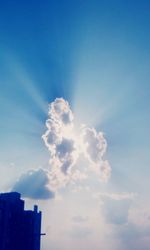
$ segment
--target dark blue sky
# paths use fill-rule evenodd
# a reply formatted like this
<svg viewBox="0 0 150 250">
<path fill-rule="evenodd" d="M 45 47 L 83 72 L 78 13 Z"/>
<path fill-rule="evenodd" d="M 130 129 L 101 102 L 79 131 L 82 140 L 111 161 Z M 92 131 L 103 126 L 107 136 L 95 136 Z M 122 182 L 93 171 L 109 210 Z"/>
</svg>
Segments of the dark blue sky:
<svg viewBox="0 0 150 250">
<path fill-rule="evenodd" d="M 128 57 L 129 59 L 128 64 L 133 67 L 136 61 L 141 61 L 148 58 L 150 40 L 149 31 L 149 13 L 150 5 L 149 1 L 132 1 L 75 1 L 1 1 L 0 16 L 1 39 L 0 43 L 1 55 L 1 76 L 7 86 L 8 73 L 7 56 L 20 62 L 29 74 L 31 74 L 39 89 L 44 95 L 47 101 L 50 95 L 54 97 L 63 95 L 64 97 L 69 98 L 73 95 L 74 87 L 72 84 L 72 78 L 74 75 L 75 67 L 79 64 L 81 52 L 87 44 L 89 39 L 90 46 L 95 48 L 94 54 L 99 53 L 103 60 L 110 64 L 110 58 L 107 57 L 111 54 L 113 60 L 115 56 L 126 69 Z M 10 88 L 12 84 L 7 87 Z M 87 50 L 85 53 L 89 53 Z"/>
<path fill-rule="evenodd" d="M 126 145 L 126 140 L 130 142 L 131 146 L 138 140 L 137 135 L 141 136 L 141 140 L 146 146 L 148 142 L 146 138 L 143 142 L 143 137 L 140 129 L 147 133 L 150 121 L 148 115 L 148 111 L 150 103 L 149 99 L 150 87 L 149 89 L 150 35 L 149 29 L 150 21 L 150 1 L 116 1 L 78 1 L 1 1 L 0 8 L 0 87 L 1 135 L 3 139 L 1 147 L 10 146 L 9 140 L 14 141 L 10 136 L 14 137 L 16 136 L 33 135 L 38 138 L 44 129 L 44 123 L 47 116 L 47 103 L 54 100 L 57 97 L 63 97 L 69 101 L 80 120 L 102 128 L 107 134 L 114 147 L 122 145 L 122 140 Z M 136 124 L 138 124 L 137 133 L 134 133 Z M 27 126 L 28 123 L 33 126 Z"/>
</svg>

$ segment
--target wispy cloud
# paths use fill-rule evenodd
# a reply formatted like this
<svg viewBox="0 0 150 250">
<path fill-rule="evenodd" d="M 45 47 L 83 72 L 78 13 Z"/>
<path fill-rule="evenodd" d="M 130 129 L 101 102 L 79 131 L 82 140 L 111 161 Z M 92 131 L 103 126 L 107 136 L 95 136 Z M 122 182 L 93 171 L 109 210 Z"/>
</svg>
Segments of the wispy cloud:
<svg viewBox="0 0 150 250">
<path fill-rule="evenodd" d="M 132 200 L 138 195 L 135 193 L 130 193 L 126 192 L 118 193 L 120 192 L 116 193 L 103 192 L 99 192 L 95 194 L 94 195 L 95 198 L 99 198 L 99 199 L 103 200 L 107 198 L 114 200 Z"/>
</svg>

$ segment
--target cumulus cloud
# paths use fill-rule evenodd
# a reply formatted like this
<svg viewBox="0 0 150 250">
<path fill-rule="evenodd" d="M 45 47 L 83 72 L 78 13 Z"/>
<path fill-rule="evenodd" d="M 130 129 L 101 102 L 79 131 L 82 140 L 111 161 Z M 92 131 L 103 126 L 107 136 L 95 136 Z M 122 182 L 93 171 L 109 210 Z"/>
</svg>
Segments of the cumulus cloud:
<svg viewBox="0 0 150 250">
<path fill-rule="evenodd" d="M 49 105 L 48 118 L 46 122 L 47 131 L 42 137 L 50 153 L 50 159 L 49 163 L 50 163 L 52 169 L 50 174 L 52 179 L 51 183 L 55 189 L 58 186 L 64 185 L 69 179 L 72 174 L 72 168 L 75 164 L 78 157 L 78 152 L 76 142 L 73 135 L 73 121 L 74 117 L 69 105 L 69 103 L 62 98 L 56 98 L 56 100 Z"/>
<path fill-rule="evenodd" d="M 94 128 L 89 128 L 84 126 L 82 127 L 83 133 L 82 132 L 83 141 L 85 144 L 86 148 L 85 150 L 87 158 L 92 162 L 100 164 L 98 163 L 101 161 L 102 157 L 106 151 L 107 145 L 106 139 L 104 137 L 103 133 L 101 132 L 98 133 Z"/>
<path fill-rule="evenodd" d="M 55 101 L 49 104 L 48 118 L 46 121 L 46 125 L 47 129 L 42 137 L 46 146 L 50 153 L 50 158 L 49 163 L 51 167 L 50 173 L 51 185 L 55 189 L 64 185 L 69 182 L 73 182 L 78 179 L 86 178 L 85 173 L 81 173 L 78 168 L 73 168 L 77 165 L 77 161 L 81 153 L 88 161 L 90 166 L 98 175 L 101 180 L 106 181 L 110 178 L 111 168 L 108 161 L 102 160 L 107 148 L 107 143 L 103 133 L 101 132 L 97 132 L 94 128 L 90 128 L 87 126 L 80 126 L 80 131 L 77 135 L 76 132 L 74 122 L 75 117 L 72 111 L 68 102 L 62 98 L 56 98 Z"/>
<path fill-rule="evenodd" d="M 106 221 L 107 223 L 119 225 L 124 224 L 128 222 L 129 209 L 131 204 L 131 200 L 132 202 L 136 195 L 137 194 L 131 193 L 99 193 L 96 198 L 99 198 L 101 201 L 102 206 L 101 207 L 103 213 Z"/>
<path fill-rule="evenodd" d="M 150 245 L 150 211 L 150 207 L 148 202 L 146 202 L 147 204 L 140 202 L 142 201 L 138 199 L 130 208 L 128 214 L 128 223 L 125 227 L 119 228 L 118 233 L 119 236 L 123 244 L 123 250 L 129 249 L 140 250 L 148 250 Z"/>
<path fill-rule="evenodd" d="M 82 137 L 84 148 L 84 154 L 91 164 L 91 165 L 96 173 L 100 175 L 100 179 L 107 182 L 110 177 L 111 173 L 111 168 L 109 162 L 105 160 L 104 162 L 103 157 L 106 151 L 107 147 L 107 142 L 105 138 L 104 139 L 104 134 L 101 132 L 97 132 L 94 128 L 90 128 L 86 126 L 83 126 L 82 129 Z"/>
<path fill-rule="evenodd" d="M 47 199 L 54 198 L 54 192 L 50 190 L 49 185 L 49 174 L 46 170 L 42 169 L 39 169 L 35 170 L 31 170 L 23 174 L 17 181 L 14 185 L 12 189 L 12 191 L 16 191 L 21 193 L 23 197 L 26 197 L 34 199 Z"/>
<path fill-rule="evenodd" d="M 117 224 L 119 225 L 127 223 L 128 219 L 128 213 L 130 205 L 130 200 L 114 200 L 106 199 L 103 206 L 103 210 L 105 217 L 106 221 L 111 224 Z"/>
<path fill-rule="evenodd" d="M 63 124 L 67 125 L 72 123 L 73 119 L 74 119 L 73 114 L 70 108 L 69 103 L 62 98 L 56 98 L 55 101 L 50 104 L 49 114 L 50 118 L 54 119 L 57 122 L 63 123 Z"/>
</svg>

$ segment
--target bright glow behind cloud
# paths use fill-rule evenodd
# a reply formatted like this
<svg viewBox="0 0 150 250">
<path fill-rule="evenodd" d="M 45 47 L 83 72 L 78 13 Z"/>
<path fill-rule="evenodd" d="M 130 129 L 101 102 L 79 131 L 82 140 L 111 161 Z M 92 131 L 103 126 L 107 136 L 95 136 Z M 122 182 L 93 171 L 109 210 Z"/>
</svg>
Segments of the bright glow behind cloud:
<svg viewBox="0 0 150 250">
<path fill-rule="evenodd" d="M 62 98 L 56 98 L 55 101 L 49 104 L 48 118 L 46 124 L 47 129 L 45 133 L 42 137 L 50 153 L 50 159 L 49 163 L 51 167 L 50 172 L 51 179 L 50 180 L 53 189 L 56 189 L 75 179 L 80 179 L 85 178 L 85 173 L 81 173 L 77 168 L 77 161 L 81 153 L 86 159 L 87 159 L 92 170 L 96 172 L 96 173 L 102 181 L 106 181 L 110 178 L 111 168 L 108 162 L 103 160 L 103 157 L 106 151 L 107 147 L 107 143 L 102 132 L 97 132 L 94 128 L 90 128 L 85 125 L 81 125 L 78 134 L 76 132 L 74 120 L 74 115 L 70 107 L 68 102 Z"/>
</svg>

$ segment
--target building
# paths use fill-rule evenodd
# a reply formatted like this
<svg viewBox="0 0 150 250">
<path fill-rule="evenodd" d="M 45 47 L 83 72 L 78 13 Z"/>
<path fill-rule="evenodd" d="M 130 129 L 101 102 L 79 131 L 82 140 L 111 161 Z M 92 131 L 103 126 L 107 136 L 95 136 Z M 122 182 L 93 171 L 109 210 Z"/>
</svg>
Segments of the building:
<svg viewBox="0 0 150 250">
<path fill-rule="evenodd" d="M 40 250 L 41 225 L 41 212 L 38 212 L 38 207 L 34 205 L 34 209 L 35 210 L 31 211 L 24 210 L 24 202 L 21 198 L 20 194 L 16 192 L 12 192 L 8 193 L 4 193 L 0 194 L 0 250 Z"/>
</svg>

